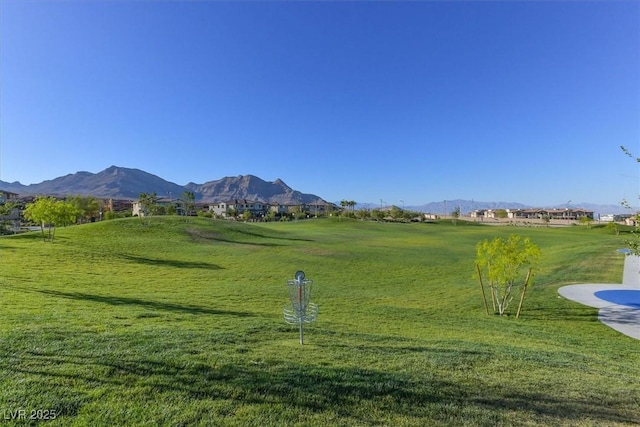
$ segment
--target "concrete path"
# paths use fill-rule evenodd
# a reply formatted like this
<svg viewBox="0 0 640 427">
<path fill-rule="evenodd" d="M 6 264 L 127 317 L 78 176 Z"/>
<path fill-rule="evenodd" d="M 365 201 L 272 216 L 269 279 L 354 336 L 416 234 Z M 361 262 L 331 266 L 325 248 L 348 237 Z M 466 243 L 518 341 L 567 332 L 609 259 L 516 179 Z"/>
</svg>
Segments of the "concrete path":
<svg viewBox="0 0 640 427">
<path fill-rule="evenodd" d="M 617 304 L 599 298 L 594 294 L 599 291 L 614 290 L 635 290 L 640 291 L 640 257 L 631 255 L 625 257 L 622 284 L 583 284 L 564 286 L 558 290 L 559 294 L 564 297 L 573 301 L 599 309 L 599 320 L 606 325 L 621 333 L 636 339 L 640 339 L 640 309 Z"/>
</svg>

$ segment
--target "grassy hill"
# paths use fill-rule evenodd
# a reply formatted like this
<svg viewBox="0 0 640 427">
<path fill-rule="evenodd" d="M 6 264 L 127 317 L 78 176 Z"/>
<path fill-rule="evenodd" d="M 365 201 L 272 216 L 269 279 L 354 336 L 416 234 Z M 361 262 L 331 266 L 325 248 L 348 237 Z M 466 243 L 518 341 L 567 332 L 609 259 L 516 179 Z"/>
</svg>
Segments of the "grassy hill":
<svg viewBox="0 0 640 427">
<path fill-rule="evenodd" d="M 55 412 L 56 418 L 47 425 L 536 425 L 631 425 L 640 423 L 640 343 L 599 323 L 596 310 L 557 297 L 557 287 L 572 282 L 621 282 L 623 260 L 616 252 L 623 239 L 599 229 L 576 227 L 557 229 L 476 226 L 467 224 L 391 224 L 330 220 L 259 224 L 165 217 L 146 220 L 131 218 L 59 229 L 54 243 L 43 243 L 38 233 L 0 238 L 0 406 L 6 419 L 17 410 Z M 474 270 L 475 244 L 480 240 L 515 233 L 527 236 L 543 250 L 541 267 L 520 319 L 485 316 Z M 297 329 L 283 322 L 282 309 L 288 302 L 286 282 L 300 268 L 314 281 L 314 301 L 321 307 L 318 321 L 305 327 L 305 346 L 299 346 Z"/>
</svg>

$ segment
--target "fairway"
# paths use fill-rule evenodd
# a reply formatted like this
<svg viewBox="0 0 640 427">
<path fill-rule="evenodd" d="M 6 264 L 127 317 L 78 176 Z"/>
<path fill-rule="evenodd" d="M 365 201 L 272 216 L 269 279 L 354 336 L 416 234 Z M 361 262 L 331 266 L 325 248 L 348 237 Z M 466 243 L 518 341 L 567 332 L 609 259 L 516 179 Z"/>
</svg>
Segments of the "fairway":
<svg viewBox="0 0 640 427">
<path fill-rule="evenodd" d="M 624 238 L 598 227 L 534 228 L 451 223 L 396 224 L 333 219 L 249 224 L 200 218 L 154 217 L 121 219 L 58 229 L 53 243 L 43 243 L 40 232 L 0 238 L 0 416 L 5 424 L 28 425 L 39 419 L 47 425 L 107 426 L 116 425 L 383 425 L 404 426 L 435 425 L 635 425 L 640 423 L 640 342 L 612 330 L 598 321 L 597 309 L 559 298 L 557 288 L 572 283 L 621 283 L 623 256 L 616 252 Z M 512 233 L 528 237 L 543 251 L 540 266 L 519 318 L 485 315 L 474 265 L 476 242 Z M 319 305 L 318 320 L 305 326 L 305 346 L 300 346 L 297 327 L 284 323 L 282 308 L 288 303 L 287 282 L 300 269 L 315 283 L 312 301 Z"/>
</svg>

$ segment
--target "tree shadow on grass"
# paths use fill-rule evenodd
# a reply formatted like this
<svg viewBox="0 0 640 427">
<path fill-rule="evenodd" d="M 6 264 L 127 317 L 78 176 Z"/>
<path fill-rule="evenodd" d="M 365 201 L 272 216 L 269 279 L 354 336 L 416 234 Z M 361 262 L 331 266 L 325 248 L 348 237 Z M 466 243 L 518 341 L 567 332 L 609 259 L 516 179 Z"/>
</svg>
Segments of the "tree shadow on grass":
<svg viewBox="0 0 640 427">
<path fill-rule="evenodd" d="M 255 316 L 251 313 L 239 311 L 219 310 L 206 307 L 191 305 L 183 305 L 156 301 L 152 301 L 135 298 L 116 296 L 107 296 L 90 294 L 78 292 L 67 292 L 48 290 L 33 290 L 36 292 L 55 297 L 114 305 L 129 305 L 143 307 L 149 309 L 191 314 L 218 315 L 227 315 L 243 317 Z"/>
<path fill-rule="evenodd" d="M 193 230 L 188 230 L 188 233 L 191 238 L 198 242 L 206 241 L 231 243 L 236 244 L 254 246 L 276 247 L 285 245 L 279 243 L 269 242 L 244 241 L 237 239 L 232 239 L 229 235 L 211 231 Z M 248 234 L 250 233 L 242 233 L 238 230 L 233 230 L 232 233 Z M 264 236 L 259 236 L 262 237 L 272 239 L 272 237 Z"/>
<path fill-rule="evenodd" d="M 490 386 L 480 383 L 475 387 L 432 374 L 412 376 L 407 373 L 357 367 L 316 366 L 302 363 L 276 361 L 212 363 L 197 361 L 187 363 L 163 359 L 106 356 L 100 357 L 78 353 L 54 354 L 38 350 L 25 353 L 17 363 L 12 364 L 12 371 L 27 374 L 58 377 L 63 376 L 93 384 L 101 383 L 119 386 L 148 388 L 152 395 L 159 393 L 178 393 L 186 401 L 209 400 L 228 400 L 239 406 L 266 404 L 287 413 L 325 413 L 343 420 L 363 424 L 381 424 L 380 414 L 384 413 L 386 423 L 395 418 L 421 420 L 426 423 L 493 425 L 513 422 L 513 412 L 522 413 L 524 417 L 538 419 L 541 423 L 558 421 L 570 423 L 584 422 L 605 425 L 616 423 L 632 424 L 640 422 L 640 415 L 615 409 L 620 405 L 611 398 L 592 397 L 572 397 L 568 395 L 548 395 L 543 392 L 526 392 L 506 386 Z"/>
<path fill-rule="evenodd" d="M 249 231 L 245 229 L 238 228 L 233 230 L 233 232 L 254 237 L 269 239 L 283 240 L 292 241 L 301 241 L 310 242 L 314 240 L 305 238 L 298 238 L 286 237 L 276 236 Z"/>
<path fill-rule="evenodd" d="M 244 241 L 230 237 L 234 234 L 256 238 L 272 240 L 277 240 L 294 242 L 296 241 L 310 242 L 314 240 L 303 238 L 297 238 L 277 236 L 250 231 L 243 228 L 231 227 L 224 231 L 227 233 L 222 233 L 214 231 L 195 229 L 187 230 L 188 235 L 196 241 L 216 241 L 239 244 L 270 247 L 285 246 L 285 244 L 270 242 Z"/>
<path fill-rule="evenodd" d="M 204 262 L 198 262 L 174 260 L 159 259 L 129 255 L 123 254 L 118 255 L 126 260 L 142 264 L 155 266 L 183 268 L 200 269 L 208 269 L 217 270 L 224 268 L 220 266 L 212 263 Z"/>
<path fill-rule="evenodd" d="M 598 320 L 597 313 L 597 309 L 583 305 L 578 305 L 576 302 L 576 306 L 563 307 L 555 306 L 545 306 L 523 307 L 520 317 L 524 319 L 550 321 L 582 321 L 595 322 Z"/>
</svg>

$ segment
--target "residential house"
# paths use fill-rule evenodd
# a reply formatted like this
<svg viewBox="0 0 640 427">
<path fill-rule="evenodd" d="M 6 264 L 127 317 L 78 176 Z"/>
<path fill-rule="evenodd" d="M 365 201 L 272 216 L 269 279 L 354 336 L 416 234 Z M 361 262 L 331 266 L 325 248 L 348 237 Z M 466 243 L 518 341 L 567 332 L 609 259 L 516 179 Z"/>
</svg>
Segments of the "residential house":
<svg viewBox="0 0 640 427">
<path fill-rule="evenodd" d="M 235 199 L 229 201 L 219 202 L 209 205 L 209 210 L 213 212 L 214 214 L 222 217 L 226 217 L 242 215 L 247 211 L 256 217 L 264 215 L 267 211 L 268 205 L 261 201 L 249 201 L 245 199 Z"/>
<path fill-rule="evenodd" d="M 171 198 L 164 197 L 160 197 L 155 200 L 155 205 L 161 209 L 167 210 L 172 207 L 177 215 L 184 215 L 184 211 L 179 201 L 175 199 Z M 133 201 L 132 204 L 132 216 L 138 216 L 143 217 L 149 214 L 144 208 L 140 202 L 141 201 Z"/>
<path fill-rule="evenodd" d="M 546 218 L 552 220 L 579 220 L 584 217 L 594 220 L 594 212 L 579 208 L 574 209 L 572 208 L 557 209 L 559 208 L 550 209 L 534 208 L 532 209 L 517 209 L 513 210 L 507 209 L 507 217 L 513 219 L 544 219 Z"/>
<path fill-rule="evenodd" d="M 3 204 L 9 202 L 17 202 L 19 194 L 3 190 L 0 190 L 0 204 Z"/>
</svg>

